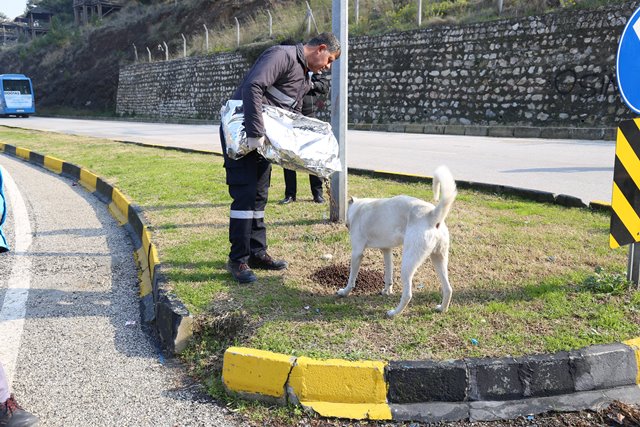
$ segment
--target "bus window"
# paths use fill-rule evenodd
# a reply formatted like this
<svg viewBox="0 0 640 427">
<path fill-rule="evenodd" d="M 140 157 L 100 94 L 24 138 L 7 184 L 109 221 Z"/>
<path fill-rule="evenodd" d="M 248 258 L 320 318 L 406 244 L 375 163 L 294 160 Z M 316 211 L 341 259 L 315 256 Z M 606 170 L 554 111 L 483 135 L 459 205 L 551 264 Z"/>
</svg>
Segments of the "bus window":
<svg viewBox="0 0 640 427">
<path fill-rule="evenodd" d="M 31 89 L 28 80 L 3 80 L 3 89 L 5 92 L 9 91 L 14 92 L 18 92 L 22 95 L 31 95 Z"/>
</svg>

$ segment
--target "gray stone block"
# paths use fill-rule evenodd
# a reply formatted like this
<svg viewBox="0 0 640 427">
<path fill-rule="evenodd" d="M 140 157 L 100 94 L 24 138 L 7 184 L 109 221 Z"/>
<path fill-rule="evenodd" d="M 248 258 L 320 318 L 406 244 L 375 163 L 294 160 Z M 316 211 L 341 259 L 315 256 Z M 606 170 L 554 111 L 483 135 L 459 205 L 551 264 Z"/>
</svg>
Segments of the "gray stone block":
<svg viewBox="0 0 640 427">
<path fill-rule="evenodd" d="M 539 138 L 541 134 L 541 128 L 533 127 L 518 127 L 514 128 L 514 136 L 520 138 Z"/>
<path fill-rule="evenodd" d="M 405 132 L 405 129 L 406 125 L 402 123 L 392 123 L 387 125 L 386 130 L 389 132 L 401 132 L 399 133 Z"/>
<path fill-rule="evenodd" d="M 445 127 L 444 125 L 432 124 L 425 124 L 423 127 L 423 132 L 426 134 L 444 134 L 445 132 Z"/>
<path fill-rule="evenodd" d="M 523 398 L 524 392 L 519 373 L 520 369 L 520 365 L 516 359 L 510 358 L 502 358 L 500 359 L 467 359 L 467 365 L 470 375 L 470 387 L 469 396 L 470 400 L 507 400 Z"/>
<path fill-rule="evenodd" d="M 156 304 L 156 329 L 162 342 L 164 348 L 171 354 L 179 353 L 185 348 L 192 333 L 192 319 L 186 307 L 172 294 L 160 290 L 160 297 Z"/>
<path fill-rule="evenodd" d="M 611 388 L 621 386 L 635 384 L 638 370 L 635 353 L 631 348 L 623 344 L 609 344 L 592 346 L 571 352 L 569 356 L 575 381 L 575 391 L 584 391 Z"/>
<path fill-rule="evenodd" d="M 444 131 L 445 134 L 452 135 L 465 135 L 465 126 L 457 125 L 446 125 Z"/>
<path fill-rule="evenodd" d="M 571 138 L 575 139 L 594 140 L 599 140 L 604 139 L 604 129 L 600 128 L 570 128 L 570 132 Z"/>
<path fill-rule="evenodd" d="M 466 126 L 465 129 L 465 135 L 472 136 L 487 136 L 488 134 L 488 127 L 486 126 Z"/>
<path fill-rule="evenodd" d="M 556 195 L 555 200 L 557 204 L 568 207 L 575 207 L 588 208 L 588 204 L 584 202 L 579 198 L 573 196 L 562 194 L 558 194 L 560 195 Z"/>
<path fill-rule="evenodd" d="M 499 137 L 513 137 L 514 131 L 515 130 L 511 127 L 502 126 L 499 126 L 495 127 L 489 127 L 488 132 L 488 136 Z"/>
<path fill-rule="evenodd" d="M 390 404 L 393 421 L 415 421 L 427 423 L 447 422 L 454 421 L 464 420 L 469 418 L 469 407 L 468 403 L 434 402 L 430 403 L 398 404 Z"/>
<path fill-rule="evenodd" d="M 546 128 L 541 128 L 540 135 L 541 138 L 554 139 L 568 139 L 572 136 L 568 128 L 548 127 L 544 127 Z"/>
<path fill-rule="evenodd" d="M 152 323 L 155 319 L 155 304 L 153 298 L 153 293 L 149 293 L 144 297 L 140 300 L 141 308 L 141 313 L 143 322 L 148 323 Z"/>
<path fill-rule="evenodd" d="M 467 372 L 465 363 L 460 360 L 438 362 L 437 361 L 410 361 L 390 362 L 386 369 L 386 375 L 389 386 L 388 399 L 389 403 L 414 403 L 438 401 L 447 402 L 457 402 L 465 400 L 467 396 Z"/>
<path fill-rule="evenodd" d="M 574 383 L 569 362 L 569 354 L 566 352 L 560 352 L 550 355 L 540 355 L 526 356 L 517 359 L 520 364 L 519 376 L 523 386 L 524 397 L 550 396 L 570 393 L 574 391 Z"/>
<path fill-rule="evenodd" d="M 424 126 L 423 124 L 415 123 L 410 123 L 405 125 L 405 129 L 404 131 L 408 133 L 424 133 Z"/>
</svg>

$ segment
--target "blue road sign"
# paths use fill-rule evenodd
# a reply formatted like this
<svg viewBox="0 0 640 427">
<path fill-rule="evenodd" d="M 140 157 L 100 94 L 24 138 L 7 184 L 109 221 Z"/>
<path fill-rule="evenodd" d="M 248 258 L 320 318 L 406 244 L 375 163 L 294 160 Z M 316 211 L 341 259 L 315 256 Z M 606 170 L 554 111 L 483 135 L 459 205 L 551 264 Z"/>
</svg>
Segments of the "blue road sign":
<svg viewBox="0 0 640 427">
<path fill-rule="evenodd" d="M 640 7 L 633 14 L 626 25 L 620 40 L 617 57 L 617 75 L 618 85 L 622 98 L 629 108 L 635 112 L 640 114 Z"/>
</svg>

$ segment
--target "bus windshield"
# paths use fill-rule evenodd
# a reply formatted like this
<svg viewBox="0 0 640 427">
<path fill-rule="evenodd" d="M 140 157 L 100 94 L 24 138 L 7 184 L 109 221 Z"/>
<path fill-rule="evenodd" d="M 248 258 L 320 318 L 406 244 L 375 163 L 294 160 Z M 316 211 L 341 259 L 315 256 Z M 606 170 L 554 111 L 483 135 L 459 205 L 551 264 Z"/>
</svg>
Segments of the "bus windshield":
<svg viewBox="0 0 640 427">
<path fill-rule="evenodd" d="M 11 92 L 18 93 L 22 95 L 31 95 L 31 90 L 30 85 L 28 80 L 3 80 L 3 92 Z"/>
</svg>

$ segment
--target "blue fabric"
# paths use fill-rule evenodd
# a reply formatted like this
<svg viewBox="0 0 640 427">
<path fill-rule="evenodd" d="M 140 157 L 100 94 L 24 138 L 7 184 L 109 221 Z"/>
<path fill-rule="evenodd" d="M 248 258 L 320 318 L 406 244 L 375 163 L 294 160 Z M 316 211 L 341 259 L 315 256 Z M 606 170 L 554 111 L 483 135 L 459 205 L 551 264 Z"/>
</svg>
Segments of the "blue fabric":
<svg viewBox="0 0 640 427">
<path fill-rule="evenodd" d="M 9 250 L 9 246 L 5 236 L 2 230 L 2 225 L 4 224 L 6 217 L 6 203 L 3 190 L 3 184 L 2 169 L 0 169 L 0 253 L 5 252 Z"/>
</svg>

